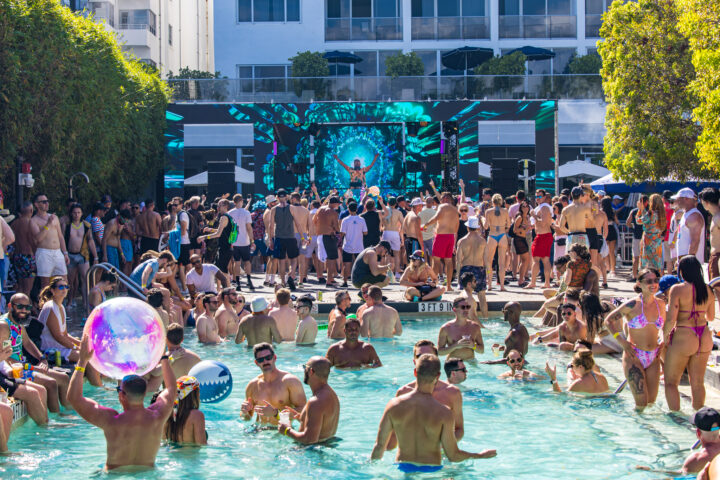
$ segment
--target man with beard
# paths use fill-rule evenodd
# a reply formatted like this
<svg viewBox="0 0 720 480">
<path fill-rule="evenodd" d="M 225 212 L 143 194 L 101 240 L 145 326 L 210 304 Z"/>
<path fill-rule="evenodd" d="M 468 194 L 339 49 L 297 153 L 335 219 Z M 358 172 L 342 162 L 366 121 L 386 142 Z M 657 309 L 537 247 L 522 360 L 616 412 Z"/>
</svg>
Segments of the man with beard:
<svg viewBox="0 0 720 480">
<path fill-rule="evenodd" d="M 216 294 L 206 294 L 203 298 L 203 305 L 205 312 L 196 319 L 196 329 L 199 343 L 216 344 L 223 342 L 223 338 L 219 336 L 218 330 L 218 326 L 214 318 L 215 312 L 217 311 L 219 302 Z"/>
<path fill-rule="evenodd" d="M 368 343 L 359 340 L 360 332 L 360 322 L 355 318 L 349 318 L 345 323 L 344 327 L 345 335 L 345 339 L 332 345 L 327 351 L 326 356 L 332 366 L 340 368 L 345 368 L 380 367 L 382 364 L 373 346 Z"/>
<path fill-rule="evenodd" d="M 214 316 L 215 321 L 218 327 L 218 332 L 219 336 L 228 338 L 237 336 L 239 321 L 238 316 L 235 310 L 235 306 L 238 302 L 238 292 L 232 287 L 226 287 L 221 291 L 220 298 L 220 305 Z"/>
<path fill-rule="evenodd" d="M 306 445 L 322 442 L 334 436 L 337 430 L 339 420 L 340 406 L 338 398 L 334 391 L 328 384 L 328 380 L 331 364 L 326 358 L 319 356 L 312 356 L 304 367 L 304 383 L 310 386 L 313 394 L 303 409 L 301 413 L 287 406 L 284 411 L 290 413 L 290 421 L 286 423 L 281 421 L 278 426 L 278 431 L 296 441 Z M 298 420 L 301 424 L 299 430 L 294 430 L 291 423 L 293 419 Z"/>
</svg>

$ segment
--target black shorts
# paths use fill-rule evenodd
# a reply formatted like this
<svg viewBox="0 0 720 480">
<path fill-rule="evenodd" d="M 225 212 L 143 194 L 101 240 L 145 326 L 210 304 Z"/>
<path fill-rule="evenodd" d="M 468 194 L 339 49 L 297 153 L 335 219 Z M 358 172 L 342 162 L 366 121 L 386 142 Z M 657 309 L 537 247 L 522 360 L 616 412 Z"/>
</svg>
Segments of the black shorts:
<svg viewBox="0 0 720 480">
<path fill-rule="evenodd" d="M 223 273 L 228 273 L 228 265 L 230 261 L 233 256 L 233 252 L 229 244 L 226 248 L 219 248 L 216 253 L 215 264 Z"/>
<path fill-rule="evenodd" d="M 177 259 L 179 264 L 184 265 L 189 265 L 190 263 L 189 256 L 190 258 L 190 253 L 191 245 L 189 244 L 181 244 L 180 247 L 180 254 L 178 259 Z"/>
<path fill-rule="evenodd" d="M 20 383 L 16 383 L 0 374 L 0 387 L 7 391 L 8 396 L 12 397 L 17 389 Z"/>
<path fill-rule="evenodd" d="M 410 237 L 404 237 L 404 244 L 406 260 L 409 264 L 410 260 L 410 257 L 415 250 L 421 250 L 421 244 L 416 238 Z"/>
<path fill-rule="evenodd" d="M 343 250 L 342 251 L 342 259 L 343 263 L 353 263 L 357 257 L 358 255 L 359 254 L 353 253 L 349 253 Z"/>
<path fill-rule="evenodd" d="M 609 224 L 608 227 L 608 234 L 606 238 L 607 243 L 608 242 L 617 241 L 618 237 L 616 228 L 613 224 Z"/>
<path fill-rule="evenodd" d="M 338 244 L 336 235 L 323 235 L 321 236 L 326 255 L 328 260 L 338 260 Z"/>
<path fill-rule="evenodd" d="M 284 258 L 293 259 L 299 257 L 299 251 L 297 241 L 294 237 L 292 238 L 275 238 L 273 244 L 273 257 L 277 259 L 286 259 Z"/>
<path fill-rule="evenodd" d="M 588 237 L 589 245 L 589 250 L 594 250 L 599 251 L 602 246 L 601 238 L 598 234 L 596 228 L 587 228 L 586 233 Z"/>
<path fill-rule="evenodd" d="M 197 237 L 190 239 L 190 246 L 191 250 L 198 250 L 202 248 L 201 244 L 198 242 L 197 241 Z"/>
<path fill-rule="evenodd" d="M 242 261 L 246 262 L 251 260 L 250 245 L 246 246 L 232 246 L 232 254 L 233 258 L 236 262 L 238 261 Z"/>
<path fill-rule="evenodd" d="M 154 238 L 147 237 L 141 236 L 140 241 L 140 255 L 141 255 L 150 250 L 159 250 L 159 240 Z"/>
<path fill-rule="evenodd" d="M 373 285 L 380 284 L 386 281 L 387 275 L 382 274 L 378 275 L 368 274 L 362 277 L 353 279 L 352 283 L 355 288 L 360 288 L 366 283 Z"/>
</svg>

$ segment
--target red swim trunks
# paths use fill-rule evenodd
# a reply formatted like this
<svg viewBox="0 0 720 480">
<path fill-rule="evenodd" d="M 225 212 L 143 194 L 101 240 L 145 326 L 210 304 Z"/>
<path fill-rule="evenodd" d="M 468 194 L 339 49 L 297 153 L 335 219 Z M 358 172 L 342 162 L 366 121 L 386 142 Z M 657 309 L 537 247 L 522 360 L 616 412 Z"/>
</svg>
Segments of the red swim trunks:
<svg viewBox="0 0 720 480">
<path fill-rule="evenodd" d="M 536 236 L 532 244 L 532 256 L 541 258 L 544 257 L 550 257 L 551 252 L 553 245 L 553 233 L 544 233 Z"/>
<path fill-rule="evenodd" d="M 434 239 L 432 247 L 432 256 L 440 258 L 452 258 L 454 252 L 455 240 L 455 234 L 437 234 Z"/>
</svg>

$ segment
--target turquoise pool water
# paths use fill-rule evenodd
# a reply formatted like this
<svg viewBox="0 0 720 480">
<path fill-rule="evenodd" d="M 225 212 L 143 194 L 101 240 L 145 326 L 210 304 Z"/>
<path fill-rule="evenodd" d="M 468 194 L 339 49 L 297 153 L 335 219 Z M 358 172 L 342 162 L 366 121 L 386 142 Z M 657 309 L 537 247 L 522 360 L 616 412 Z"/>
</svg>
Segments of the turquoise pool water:
<svg viewBox="0 0 720 480">
<path fill-rule="evenodd" d="M 629 391 L 617 398 L 581 399 L 551 393 L 548 380 L 533 384 L 507 383 L 494 378 L 508 367 L 468 364 L 468 379 L 461 387 L 464 393 L 465 436 L 459 447 L 473 451 L 496 447 L 497 458 L 446 465 L 442 473 L 413 475 L 420 478 L 519 478 L 536 479 L 581 478 L 585 479 L 658 478 L 657 474 L 635 471 L 637 463 L 677 468 L 696 438 L 686 424 L 677 424 L 659 408 L 637 415 Z M 303 447 L 272 431 L 258 431 L 238 417 L 246 383 L 259 373 L 248 350 L 233 344 L 211 347 L 199 346 L 191 332 L 185 345 L 204 357 L 217 359 L 228 365 L 235 379 L 232 395 L 222 403 L 202 406 L 207 419 L 210 446 L 202 448 L 161 447 L 155 471 L 132 475 L 136 478 L 169 479 L 331 479 L 405 478 L 393 465 L 395 452 L 387 452 L 382 462 L 368 462 L 383 409 L 398 387 L 412 380 L 411 346 L 422 337 L 436 341 L 438 329 L 446 319 L 424 319 L 420 321 L 404 321 L 404 335 L 397 340 L 373 342 L 385 366 L 369 371 L 333 371 L 329 380 L 341 400 L 341 420 L 335 445 Z M 74 415 L 53 415 L 49 427 L 37 427 L 30 420 L 14 431 L 9 444 L 14 455 L 0 457 L 0 479 L 39 478 L 58 480 L 104 476 L 105 442 L 101 431 Z M 302 378 L 302 365 L 311 355 L 325 352 L 331 341 L 323 337 L 315 347 L 300 348 L 288 343 L 278 346 L 278 367 Z M 566 365 L 569 355 L 532 346 L 529 355 L 530 369 L 540 373 L 548 356 L 559 365 Z M 498 319 L 486 322 L 484 333 L 487 345 L 504 338 L 508 327 Z M 86 393 L 103 404 L 119 409 L 116 393 L 86 386 Z M 614 390 L 621 374 L 617 361 L 600 360 Z M 494 358 L 489 348 L 481 360 Z"/>
</svg>

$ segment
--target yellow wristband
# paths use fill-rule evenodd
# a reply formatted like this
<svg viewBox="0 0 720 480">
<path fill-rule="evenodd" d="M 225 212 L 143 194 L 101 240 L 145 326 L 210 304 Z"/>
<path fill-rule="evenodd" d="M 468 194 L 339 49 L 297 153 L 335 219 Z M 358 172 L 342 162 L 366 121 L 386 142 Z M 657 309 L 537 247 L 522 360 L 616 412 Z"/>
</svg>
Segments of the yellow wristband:
<svg viewBox="0 0 720 480">
<path fill-rule="evenodd" d="M 49 228 L 47 225 L 43 227 L 45 230 L 49 230 Z"/>
<path fill-rule="evenodd" d="M 616 332 L 613 334 L 613 338 L 617 338 L 620 334 L 620 332 Z"/>
<path fill-rule="evenodd" d="M 85 372 L 85 368 L 84 367 L 76 366 L 75 369 L 75 371 L 79 371 L 83 373 Z"/>
<path fill-rule="evenodd" d="M 284 435 L 289 437 L 289 436 L 288 432 L 290 428 L 286 428 L 286 429 L 283 434 L 284 434 Z"/>
</svg>

